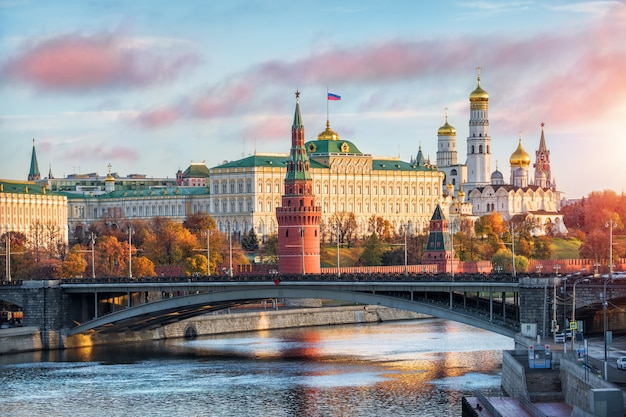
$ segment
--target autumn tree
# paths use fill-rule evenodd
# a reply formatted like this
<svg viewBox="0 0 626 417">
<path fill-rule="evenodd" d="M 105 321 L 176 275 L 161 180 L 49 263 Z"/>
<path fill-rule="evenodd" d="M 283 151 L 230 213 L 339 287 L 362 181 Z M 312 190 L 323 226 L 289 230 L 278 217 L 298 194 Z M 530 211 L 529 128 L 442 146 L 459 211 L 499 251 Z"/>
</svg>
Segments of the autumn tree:
<svg viewBox="0 0 626 417">
<path fill-rule="evenodd" d="M 132 264 L 132 275 L 135 277 L 152 277 L 156 276 L 155 267 L 154 263 L 151 260 L 144 256 L 139 256 L 137 257 L 133 257 Z"/>
<path fill-rule="evenodd" d="M 262 257 L 265 263 L 269 263 L 276 264 L 278 260 L 278 236 L 275 234 L 267 237 L 265 243 L 262 247 Z"/>
<path fill-rule="evenodd" d="M 589 233 L 588 233 L 585 240 L 579 249 L 579 257 L 586 259 L 590 259 L 596 262 L 602 262 L 609 259 L 609 247 L 610 245 L 608 233 L 603 230 L 593 230 Z"/>
<path fill-rule="evenodd" d="M 65 257 L 61 264 L 61 271 L 60 273 L 61 277 L 69 278 L 76 277 L 82 277 L 87 267 L 87 262 L 81 252 L 82 248 L 80 245 L 75 245 Z"/>
<path fill-rule="evenodd" d="M 393 228 L 390 222 L 382 217 L 373 215 L 368 219 L 368 230 L 370 234 L 376 233 L 378 239 L 388 242 L 390 242 L 393 236 Z"/>
<path fill-rule="evenodd" d="M 207 213 L 203 212 L 200 212 L 189 215 L 183 223 L 183 226 L 198 238 L 202 236 L 206 236 L 206 230 L 211 230 L 212 231 L 216 229 L 216 223 L 213 217 Z"/>
<path fill-rule="evenodd" d="M 186 258 L 184 264 L 184 271 L 185 275 L 189 276 L 194 275 L 207 275 L 207 265 L 208 265 L 206 256 L 199 254 L 194 255 L 194 256 Z"/>
<path fill-rule="evenodd" d="M 128 275 L 127 265 L 128 259 L 128 246 L 125 247 L 116 237 L 108 235 L 99 237 L 95 250 L 96 270 L 96 276 L 124 276 Z"/>
<path fill-rule="evenodd" d="M 169 219 L 161 217 L 154 217 L 150 223 L 154 234 L 150 236 L 147 236 L 142 248 L 147 256 L 157 265 L 172 265 L 181 264 L 185 258 L 193 256 L 195 251 L 199 247 L 197 238 L 181 224 Z"/>
<path fill-rule="evenodd" d="M 354 241 L 358 227 L 355 213 L 342 211 L 333 213 L 330 218 L 331 235 L 334 237 L 334 241 L 339 240 L 339 243 L 347 243 L 349 247 Z"/>
</svg>

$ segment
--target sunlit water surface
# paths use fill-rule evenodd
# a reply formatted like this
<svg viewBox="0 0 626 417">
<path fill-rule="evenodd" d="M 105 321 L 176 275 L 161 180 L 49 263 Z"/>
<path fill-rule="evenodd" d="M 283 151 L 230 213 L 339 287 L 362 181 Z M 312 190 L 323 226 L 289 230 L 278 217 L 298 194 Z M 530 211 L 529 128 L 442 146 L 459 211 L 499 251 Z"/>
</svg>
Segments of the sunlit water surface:
<svg viewBox="0 0 626 417">
<path fill-rule="evenodd" d="M 461 416 L 461 396 L 473 396 L 476 389 L 491 395 L 499 394 L 502 351 L 514 348 L 512 339 L 453 322 L 429 319 L 366 325 L 305 328 L 208 337 L 191 341 L 173 340 L 116 347 L 81 349 L 67 351 L 0 356 L 0 416 L 261 416 Z"/>
</svg>

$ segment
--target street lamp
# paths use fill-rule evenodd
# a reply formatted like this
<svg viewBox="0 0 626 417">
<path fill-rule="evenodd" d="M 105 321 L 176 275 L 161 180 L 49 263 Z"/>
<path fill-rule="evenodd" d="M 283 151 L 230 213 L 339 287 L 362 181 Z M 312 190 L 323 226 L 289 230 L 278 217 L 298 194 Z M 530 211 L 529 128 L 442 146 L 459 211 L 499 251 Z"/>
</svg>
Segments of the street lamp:
<svg viewBox="0 0 626 417">
<path fill-rule="evenodd" d="M 610 241 L 609 252 L 609 279 L 612 279 L 613 271 L 612 250 L 613 243 L 612 238 L 612 233 L 613 229 L 617 227 L 617 223 L 611 219 L 610 219 L 605 223 L 605 227 L 610 229 L 609 230 L 609 237 Z"/>
<path fill-rule="evenodd" d="M 92 277 L 94 280 L 96 276 L 95 271 L 95 243 L 96 237 L 93 231 L 90 235 L 91 247 L 92 245 L 91 249 Z"/>
<path fill-rule="evenodd" d="M 572 313 L 572 322 L 576 322 L 576 285 L 579 283 L 583 282 L 587 282 L 590 280 L 585 278 L 585 279 L 578 280 L 574 282 L 573 289 Z M 576 349 L 575 348 L 575 336 L 573 331 L 572 333 L 572 350 Z M 576 324 L 576 328 L 578 331 L 578 327 Z"/>
<path fill-rule="evenodd" d="M 232 235 L 230 229 L 230 225 L 228 226 L 229 244 L 229 277 L 232 278 L 233 276 L 233 269 L 232 250 Z"/>
<path fill-rule="evenodd" d="M 8 282 L 12 281 L 11 277 L 10 254 L 11 247 L 10 249 L 11 232 L 9 231 L 5 234 L 6 252 L 6 264 L 5 262 L 6 270 L 6 277 Z"/>
<path fill-rule="evenodd" d="M 207 272 L 207 276 L 209 276 L 211 275 L 210 270 L 210 237 L 212 234 L 213 233 L 209 230 L 211 229 L 207 229 Z"/>
<path fill-rule="evenodd" d="M 129 279 L 132 279 L 132 236 L 134 233 L 133 227 L 129 223 L 127 231 L 129 239 L 128 241 L 129 247 L 129 261 L 128 266 L 129 264 L 128 271 L 128 275 Z"/>
<path fill-rule="evenodd" d="M 339 237 L 340 227 L 338 222 L 337 221 L 336 227 L 337 231 L 336 232 L 336 237 L 337 243 L 336 241 L 337 247 L 337 276 L 339 279 L 340 275 L 340 254 Z"/>
<path fill-rule="evenodd" d="M 607 341 L 607 308 L 608 302 L 606 293 L 606 289 L 608 281 L 608 279 L 605 279 L 603 287 L 603 292 L 601 295 L 603 306 L 603 323 L 604 345 L 604 372 L 605 380 L 608 380 L 608 374 L 607 376 L 608 367 L 607 360 L 608 362 Z"/>
<path fill-rule="evenodd" d="M 451 276 L 453 280 L 454 278 L 454 234 L 455 224 L 454 222 L 450 222 L 450 231 L 449 229 L 451 240 L 450 262 L 451 270 Z"/>
<path fill-rule="evenodd" d="M 567 276 L 563 278 L 564 287 L 563 288 L 563 303 L 564 323 L 564 335 L 566 335 L 566 332 L 569 327 L 568 325 L 567 316 L 567 280 Z"/>
<path fill-rule="evenodd" d="M 511 237 L 512 257 L 512 276 L 515 277 L 516 277 L 515 261 L 515 254 L 514 237 L 514 233 L 513 224 L 511 224 Z"/>
</svg>

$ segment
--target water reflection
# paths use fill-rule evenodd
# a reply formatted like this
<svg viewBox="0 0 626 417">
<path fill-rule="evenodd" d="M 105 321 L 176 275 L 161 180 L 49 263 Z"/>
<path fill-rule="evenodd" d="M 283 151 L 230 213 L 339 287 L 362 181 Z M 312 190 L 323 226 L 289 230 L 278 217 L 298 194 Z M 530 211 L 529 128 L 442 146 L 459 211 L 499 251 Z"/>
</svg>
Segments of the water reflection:
<svg viewBox="0 0 626 417">
<path fill-rule="evenodd" d="M 0 357 L 0 386 L 6 387 L 0 401 L 2 415 L 31 416 L 84 416 L 101 415 L 104 409 L 109 416 L 243 416 L 335 416 L 339 415 L 450 416 L 460 415 L 460 398 L 477 388 L 498 393 L 500 384 L 501 350 L 513 348 L 513 340 L 456 323 L 439 320 L 419 320 L 415 321 L 355 326 L 340 326 L 247 333 L 202 338 L 191 341 L 171 340 L 109 348 L 97 348 L 4 356 Z"/>
</svg>

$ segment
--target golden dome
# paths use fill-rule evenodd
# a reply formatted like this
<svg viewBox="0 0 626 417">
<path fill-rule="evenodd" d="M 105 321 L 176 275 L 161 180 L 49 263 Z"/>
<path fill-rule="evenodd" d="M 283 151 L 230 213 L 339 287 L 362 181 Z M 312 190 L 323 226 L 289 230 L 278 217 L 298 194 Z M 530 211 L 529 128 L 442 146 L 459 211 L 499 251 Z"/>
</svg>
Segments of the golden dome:
<svg viewBox="0 0 626 417">
<path fill-rule="evenodd" d="M 326 128 L 324 131 L 319 134 L 317 140 L 330 140 L 337 141 L 339 140 L 339 136 L 336 132 L 331 129 L 330 128 L 330 124 L 328 120 L 327 119 Z"/>
<path fill-rule="evenodd" d="M 456 136 L 456 129 L 448 123 L 448 119 L 447 108 L 446 109 L 446 113 L 445 124 L 438 129 L 438 136 Z"/>
<path fill-rule="evenodd" d="M 528 153 L 523 149 L 522 145 L 522 141 L 521 137 L 520 137 L 518 146 L 514 153 L 510 156 L 510 166 L 529 166 L 531 162 L 531 159 Z"/>
<path fill-rule="evenodd" d="M 107 166 L 108 170 L 108 173 L 105 179 L 105 182 L 114 182 L 115 180 L 111 173 L 111 166 L 110 162 Z"/>
<path fill-rule="evenodd" d="M 480 86 L 480 76 L 478 79 L 478 84 L 475 90 L 471 92 L 470 97 L 469 95 L 470 102 L 479 101 L 488 101 L 489 97 L 488 93 Z"/>
</svg>

